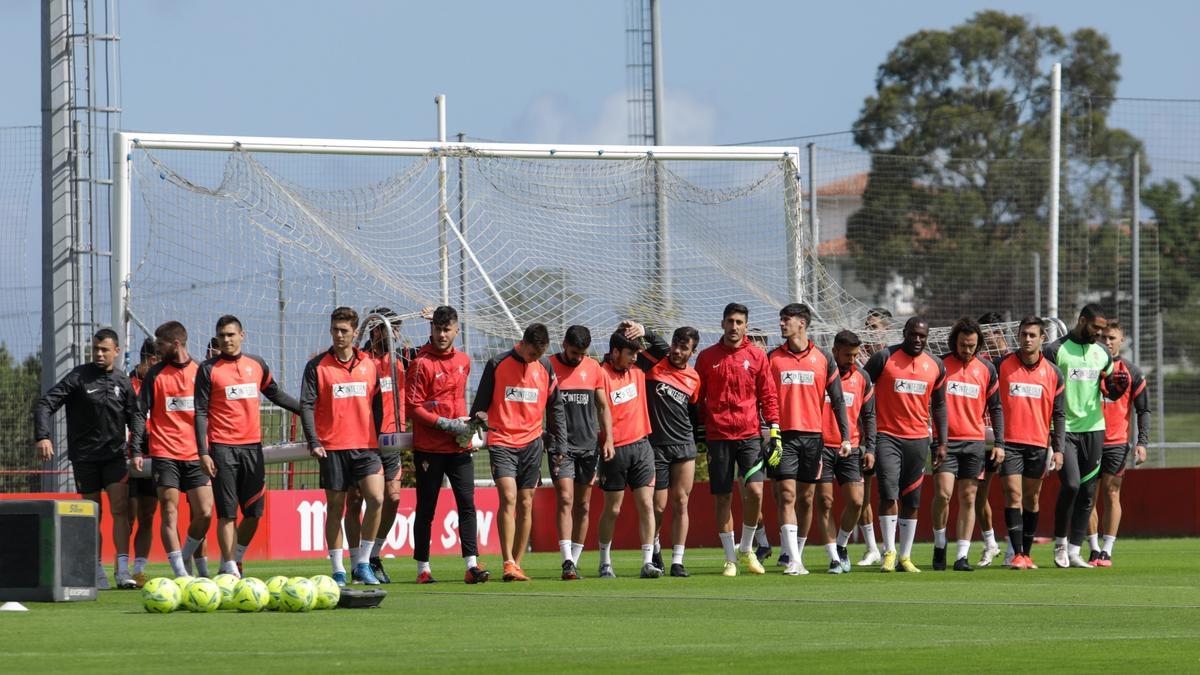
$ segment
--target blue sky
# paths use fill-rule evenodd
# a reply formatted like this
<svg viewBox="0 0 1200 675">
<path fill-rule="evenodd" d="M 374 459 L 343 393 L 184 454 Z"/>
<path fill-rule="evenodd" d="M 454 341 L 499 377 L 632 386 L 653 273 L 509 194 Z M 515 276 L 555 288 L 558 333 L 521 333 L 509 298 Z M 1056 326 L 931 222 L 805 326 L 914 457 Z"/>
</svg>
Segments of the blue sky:
<svg viewBox="0 0 1200 675">
<path fill-rule="evenodd" d="M 488 139 L 557 142 L 621 142 L 626 134 L 624 0 L 560 1 L 319 2 L 308 0 L 122 0 L 120 13 L 123 127 L 151 131 L 400 139 L 432 137 L 435 127 L 434 94 L 448 94 L 450 131 Z M 986 6 L 1026 15 L 1068 31 L 1088 25 L 1107 34 L 1122 57 L 1121 96 L 1200 98 L 1200 51 L 1191 47 L 1200 18 L 1200 4 L 1181 2 L 949 2 L 826 2 L 663 0 L 664 62 L 667 87 L 667 141 L 671 143 L 720 143 L 844 130 L 850 126 L 872 85 L 876 67 L 899 38 L 921 28 L 947 28 Z M 4 0 L 0 2 L 0 91 L 0 126 L 39 123 L 39 2 Z"/>
</svg>

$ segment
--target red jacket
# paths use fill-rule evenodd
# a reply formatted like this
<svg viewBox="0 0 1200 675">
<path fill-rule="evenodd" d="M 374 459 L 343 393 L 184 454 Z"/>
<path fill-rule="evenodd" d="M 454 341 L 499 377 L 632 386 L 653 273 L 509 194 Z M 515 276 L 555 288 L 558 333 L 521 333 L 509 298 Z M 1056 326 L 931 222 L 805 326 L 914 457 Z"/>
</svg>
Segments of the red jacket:
<svg viewBox="0 0 1200 675">
<path fill-rule="evenodd" d="M 405 406 L 413 427 L 413 446 L 415 450 L 427 452 L 446 453 L 464 452 L 468 450 L 459 446 L 452 434 L 437 429 L 435 425 L 439 416 L 451 419 L 465 417 L 467 413 L 465 390 L 470 371 L 470 360 L 467 355 L 452 348 L 444 353 L 436 351 L 427 342 L 420 349 L 408 368 L 406 379 Z"/>
<path fill-rule="evenodd" d="M 701 388 L 700 405 L 705 426 L 706 440 L 740 440 L 761 436 L 760 409 L 763 421 L 767 424 L 779 424 L 779 408 L 777 395 L 766 353 L 746 339 L 738 348 L 730 348 L 719 342 L 703 350 L 697 358 L 695 369 L 699 375 Z"/>
</svg>

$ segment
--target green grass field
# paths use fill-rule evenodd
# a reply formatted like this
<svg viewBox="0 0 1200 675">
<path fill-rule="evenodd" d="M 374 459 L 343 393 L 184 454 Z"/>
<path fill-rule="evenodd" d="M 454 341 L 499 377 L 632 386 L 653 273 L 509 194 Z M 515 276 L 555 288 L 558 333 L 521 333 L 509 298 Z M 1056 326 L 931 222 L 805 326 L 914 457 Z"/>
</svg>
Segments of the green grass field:
<svg viewBox="0 0 1200 675">
<path fill-rule="evenodd" d="M 459 559 L 434 560 L 434 572 L 443 582 L 429 587 L 412 584 L 412 561 L 393 559 L 388 569 L 404 582 L 387 585 L 389 596 L 380 609 L 320 611 L 309 614 L 146 614 L 137 592 L 108 591 L 95 603 L 31 605 L 28 613 L 0 614 L 0 668 L 6 672 L 271 671 L 548 671 L 587 670 L 675 672 L 802 669 L 863 672 L 974 671 L 1190 671 L 1200 668 L 1200 592 L 1195 564 L 1200 540 L 1119 540 L 1113 569 L 1052 570 L 1049 546 L 1039 546 L 1034 557 L 1044 569 L 1025 572 L 996 568 L 967 573 L 880 574 L 873 569 L 840 576 L 825 575 L 823 551 L 810 549 L 805 554 L 813 575 L 786 578 L 770 563 L 766 577 L 719 577 L 719 550 L 689 550 L 690 579 L 638 580 L 639 554 L 624 551 L 614 556 L 619 580 L 559 582 L 557 554 L 535 554 L 524 565 L 535 581 L 522 584 L 463 585 Z M 324 560 L 250 564 L 247 572 L 259 576 L 328 573 Z M 582 569 L 594 576 L 596 551 L 585 551 Z M 932 549 L 919 546 L 914 560 L 927 563 Z"/>
</svg>

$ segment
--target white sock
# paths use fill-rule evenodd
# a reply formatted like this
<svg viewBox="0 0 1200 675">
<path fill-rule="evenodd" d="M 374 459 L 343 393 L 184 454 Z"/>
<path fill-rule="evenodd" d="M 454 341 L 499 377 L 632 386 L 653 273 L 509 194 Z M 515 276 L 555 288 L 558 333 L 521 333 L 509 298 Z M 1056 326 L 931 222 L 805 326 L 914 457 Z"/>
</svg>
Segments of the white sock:
<svg viewBox="0 0 1200 675">
<path fill-rule="evenodd" d="M 653 541 L 653 550 L 655 554 L 661 553 L 661 549 L 660 536 L 659 534 L 655 534 Z"/>
<path fill-rule="evenodd" d="M 849 542 L 852 532 L 839 529 L 839 531 L 836 540 L 836 545 L 843 548 L 847 546 Z"/>
<path fill-rule="evenodd" d="M 987 530 L 982 532 L 983 539 L 986 547 L 989 549 L 993 549 L 998 548 L 997 542 L 996 542 L 994 530 Z"/>
<path fill-rule="evenodd" d="M 1067 546 L 1068 542 L 1067 537 L 1055 537 L 1055 546 Z"/>
<path fill-rule="evenodd" d="M 470 569 L 478 566 L 477 556 L 472 555 L 470 556 L 465 556 L 464 561 L 466 569 Z"/>
<path fill-rule="evenodd" d="M 168 560 L 173 572 L 176 577 L 188 576 L 186 569 L 183 563 L 183 559 L 181 551 L 170 551 L 167 555 Z"/>
<path fill-rule="evenodd" d="M 1103 539 L 1103 543 L 1102 550 L 1111 556 L 1115 542 L 1117 537 L 1114 535 L 1104 535 Z"/>
<path fill-rule="evenodd" d="M 368 564 L 369 562 L 374 545 L 374 540 L 363 540 L 358 547 L 358 556 L 360 564 Z"/>
<path fill-rule="evenodd" d="M 135 557 L 133 567 L 133 573 L 136 574 L 144 572 L 148 564 L 148 559 L 144 557 Z"/>
<path fill-rule="evenodd" d="M 936 529 L 933 531 L 934 537 L 934 544 L 935 548 L 947 548 L 947 543 L 946 528 Z"/>
<path fill-rule="evenodd" d="M 798 526 L 786 524 L 781 526 L 781 547 L 789 556 L 790 562 L 795 563 L 801 563 L 801 559 L 799 554 L 798 537 Z"/>
<path fill-rule="evenodd" d="M 417 567 L 418 575 L 422 573 L 431 573 L 431 567 L 429 561 L 417 561 Z"/>
<path fill-rule="evenodd" d="M 796 557 L 792 560 L 803 566 L 803 555 L 807 537 L 797 537 L 796 542 Z"/>
<path fill-rule="evenodd" d="M 117 574 L 129 574 L 129 566 L 128 562 L 129 558 L 128 554 L 118 554 L 116 560 L 117 570 L 116 568 Z"/>
<path fill-rule="evenodd" d="M 182 548 L 182 555 L 184 559 L 192 558 L 201 545 L 202 540 L 187 536 L 183 547 Z"/>
<path fill-rule="evenodd" d="M 916 518 L 910 519 L 899 519 L 899 558 L 907 558 L 911 556 L 911 551 L 914 540 L 918 522 Z"/>
<path fill-rule="evenodd" d="M 220 565 L 220 573 L 225 574 L 231 574 L 235 576 L 240 576 L 237 571 L 236 562 L 229 560 L 223 560 Z"/>
<path fill-rule="evenodd" d="M 1081 547 L 1078 545 L 1069 544 L 1068 547 L 1068 556 L 1080 556 Z"/>
<path fill-rule="evenodd" d="M 672 551 L 672 564 L 682 564 L 685 553 L 685 545 L 674 545 Z"/>
<path fill-rule="evenodd" d="M 878 555 L 880 551 L 879 550 L 875 535 L 874 526 L 873 524 L 869 524 L 865 525 L 860 525 L 858 529 L 862 535 L 864 543 L 868 546 L 868 552 Z M 881 531 L 882 529 L 882 519 L 881 521 Z"/>
<path fill-rule="evenodd" d="M 741 538 L 738 547 L 738 551 L 742 553 L 749 553 L 752 549 L 757 525 L 743 525 Z"/>
<path fill-rule="evenodd" d="M 609 542 L 600 542 L 599 547 L 600 565 L 603 566 L 607 565 L 611 566 L 611 541 Z"/>
<path fill-rule="evenodd" d="M 343 549 L 328 549 L 328 556 L 331 562 L 332 571 L 335 573 L 340 572 L 344 573 L 345 571 L 343 557 Z"/>
<path fill-rule="evenodd" d="M 193 558 L 198 577 L 209 577 L 208 562 L 207 557 Z"/>
<path fill-rule="evenodd" d="M 1093 533 L 1088 535 L 1088 542 L 1090 551 L 1097 552 L 1101 550 L 1099 538 L 1099 533 Z"/>
<path fill-rule="evenodd" d="M 770 545 L 765 529 L 765 527 L 756 527 L 755 536 L 755 542 L 760 547 L 769 547 Z"/>
<path fill-rule="evenodd" d="M 643 556 L 643 565 L 651 563 L 654 553 L 654 544 L 643 544 L 641 548 Z"/>
<path fill-rule="evenodd" d="M 837 551 L 837 547 L 836 543 L 827 543 L 825 546 L 826 551 L 830 561 L 833 562 L 839 562 L 840 558 Z"/>
<path fill-rule="evenodd" d="M 898 516 L 894 515 L 880 515 L 879 519 L 884 548 L 884 552 L 896 551 L 896 532 Z"/>
<path fill-rule="evenodd" d="M 971 541 L 966 539 L 958 539 L 956 542 L 956 559 L 968 558 L 971 545 Z"/>
<path fill-rule="evenodd" d="M 243 562 L 245 554 L 249 546 L 240 544 L 236 544 L 235 549 L 234 556 L 235 562 Z"/>
<path fill-rule="evenodd" d="M 569 560 L 573 561 L 572 552 L 572 542 L 568 539 L 564 539 L 558 541 L 563 561 L 565 562 Z"/>
<path fill-rule="evenodd" d="M 719 532 L 719 537 L 724 550 L 725 556 L 727 562 L 736 562 L 737 556 L 734 541 L 734 536 L 733 532 Z"/>
<path fill-rule="evenodd" d="M 382 550 L 386 542 L 386 538 L 376 538 L 373 543 L 371 551 L 369 555 L 370 558 L 380 557 L 382 553 Z"/>
<path fill-rule="evenodd" d="M 572 542 L 571 547 L 571 556 L 573 561 L 578 564 L 581 554 L 584 549 L 584 544 L 577 542 Z"/>
</svg>

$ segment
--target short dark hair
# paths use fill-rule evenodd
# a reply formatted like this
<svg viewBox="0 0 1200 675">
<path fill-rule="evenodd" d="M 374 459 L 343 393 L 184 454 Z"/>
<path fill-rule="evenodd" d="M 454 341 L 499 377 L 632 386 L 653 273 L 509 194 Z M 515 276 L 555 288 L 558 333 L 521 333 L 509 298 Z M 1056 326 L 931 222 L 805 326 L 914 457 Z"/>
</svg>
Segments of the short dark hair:
<svg viewBox="0 0 1200 675">
<path fill-rule="evenodd" d="M 722 320 L 729 318 L 733 314 L 741 314 L 748 318 L 749 316 L 749 310 L 745 305 L 734 302 L 726 305 L 723 311 Z"/>
<path fill-rule="evenodd" d="M 904 323 L 903 332 L 907 333 L 910 329 L 922 324 L 928 326 L 928 321 L 920 316 L 912 316 Z"/>
<path fill-rule="evenodd" d="M 985 313 L 978 318 L 978 323 L 982 325 L 991 324 L 1004 323 L 1004 318 L 999 312 L 991 311 Z"/>
<path fill-rule="evenodd" d="M 862 342 L 859 336 L 854 332 L 850 330 L 841 330 L 835 335 L 834 342 L 834 347 L 840 347 L 851 348 L 861 346 Z"/>
<path fill-rule="evenodd" d="M 965 333 L 974 333 L 982 344 L 983 338 L 982 330 L 979 323 L 969 317 L 962 317 L 951 328 L 948 338 L 948 347 L 952 353 L 957 349 L 957 343 L 959 336 Z"/>
<path fill-rule="evenodd" d="M 333 310 L 330 316 L 330 323 L 350 322 L 353 328 L 358 329 L 359 317 L 357 312 L 352 308 L 344 306 L 340 306 Z"/>
<path fill-rule="evenodd" d="M 188 334 L 186 329 L 182 323 L 172 320 L 162 324 L 155 329 L 155 338 L 169 341 L 176 341 L 182 344 L 186 344 L 188 339 Z"/>
<path fill-rule="evenodd" d="M 237 324 L 239 331 L 244 329 L 240 321 L 236 316 L 229 314 L 221 316 L 217 321 L 216 326 L 216 331 L 219 331 L 226 326 L 232 324 Z"/>
<path fill-rule="evenodd" d="M 453 307 L 443 305 L 436 308 L 433 313 L 431 323 L 435 326 L 439 326 L 443 327 L 458 321 L 458 315 L 456 311 Z"/>
<path fill-rule="evenodd" d="M 1083 306 L 1080 311 L 1080 318 L 1084 318 L 1091 320 L 1105 317 L 1105 313 L 1103 309 L 1099 304 L 1093 303 L 1088 303 Z"/>
<path fill-rule="evenodd" d="M 640 340 L 632 339 L 628 338 L 621 329 L 612 333 L 609 340 L 609 353 L 616 350 L 631 349 L 637 351 L 642 350 L 642 345 Z"/>
<path fill-rule="evenodd" d="M 522 341 L 528 345 L 537 348 L 543 348 L 549 345 L 550 339 L 547 327 L 541 323 L 533 323 L 526 328 L 523 334 Z"/>
<path fill-rule="evenodd" d="M 591 336 L 590 331 L 587 327 L 580 325 L 570 325 L 567 329 L 564 335 L 563 341 L 567 344 L 578 349 L 587 350 L 591 343 Z"/>
<path fill-rule="evenodd" d="M 693 347 L 697 346 L 700 338 L 698 330 L 690 326 L 683 326 L 676 329 L 672 336 L 672 342 L 679 342 L 685 340 L 690 340 Z"/>
<path fill-rule="evenodd" d="M 891 311 L 882 307 L 873 307 L 868 310 L 866 317 L 868 319 L 875 317 L 890 319 L 894 317 Z"/>
<path fill-rule="evenodd" d="M 1022 331 L 1027 326 L 1038 326 L 1041 335 L 1045 335 L 1045 323 L 1041 318 L 1033 315 L 1028 315 L 1023 317 L 1019 323 L 1018 332 Z"/>
<path fill-rule="evenodd" d="M 96 331 L 91 339 L 96 342 L 100 342 L 106 340 L 111 340 L 115 346 L 120 346 L 119 336 L 112 328 L 103 328 Z"/>
<path fill-rule="evenodd" d="M 152 356 L 157 356 L 157 348 L 154 339 L 148 337 L 143 340 L 140 350 L 139 356 L 141 361 L 145 361 Z"/>
<path fill-rule="evenodd" d="M 808 305 L 801 303 L 791 303 L 782 307 L 779 313 L 780 318 L 796 318 L 804 320 L 806 327 L 811 324 L 812 312 Z"/>
</svg>

